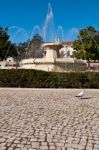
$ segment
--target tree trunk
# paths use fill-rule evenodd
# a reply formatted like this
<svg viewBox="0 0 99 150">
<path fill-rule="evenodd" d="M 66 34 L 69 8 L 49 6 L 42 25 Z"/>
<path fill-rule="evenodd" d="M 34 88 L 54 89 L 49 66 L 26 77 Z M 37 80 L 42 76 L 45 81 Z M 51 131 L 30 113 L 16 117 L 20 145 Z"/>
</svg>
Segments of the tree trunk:
<svg viewBox="0 0 99 150">
<path fill-rule="evenodd" d="M 88 60 L 88 71 L 90 71 L 90 60 Z"/>
</svg>

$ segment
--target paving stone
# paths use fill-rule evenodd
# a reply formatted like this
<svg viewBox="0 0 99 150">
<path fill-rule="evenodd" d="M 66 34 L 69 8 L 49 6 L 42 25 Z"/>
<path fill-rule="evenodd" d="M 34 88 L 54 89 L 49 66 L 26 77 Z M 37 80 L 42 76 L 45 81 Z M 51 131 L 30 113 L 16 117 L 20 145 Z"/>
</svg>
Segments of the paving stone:
<svg viewBox="0 0 99 150">
<path fill-rule="evenodd" d="M 55 150 L 57 148 L 54 146 L 50 146 L 50 150 Z"/>
<path fill-rule="evenodd" d="M 86 89 L 85 92 L 86 96 L 93 98 L 80 100 L 74 96 L 81 90 L 79 89 L 6 89 L 2 89 L 1 87 L 0 92 L 0 150 L 41 150 L 81 150 L 99 150 L 99 89 Z"/>
<path fill-rule="evenodd" d="M 5 141 L 5 139 L 4 138 L 0 138 L 0 143 L 6 142 Z"/>
<path fill-rule="evenodd" d="M 32 148 L 39 148 L 39 144 L 40 146 L 39 142 L 32 142 Z"/>
<path fill-rule="evenodd" d="M 48 146 L 40 146 L 40 150 L 48 150 Z"/>
</svg>

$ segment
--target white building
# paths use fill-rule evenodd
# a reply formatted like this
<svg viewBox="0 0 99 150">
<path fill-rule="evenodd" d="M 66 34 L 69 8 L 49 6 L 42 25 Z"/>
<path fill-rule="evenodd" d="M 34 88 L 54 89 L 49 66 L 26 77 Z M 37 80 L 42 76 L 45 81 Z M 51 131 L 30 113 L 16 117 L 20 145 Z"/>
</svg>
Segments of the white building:
<svg viewBox="0 0 99 150">
<path fill-rule="evenodd" d="M 17 63 L 14 59 L 13 57 L 8 57 L 6 60 L 0 61 L 0 69 L 16 69 L 17 67 Z"/>
<path fill-rule="evenodd" d="M 7 57 L 6 62 L 14 63 L 15 61 L 13 57 Z"/>
</svg>

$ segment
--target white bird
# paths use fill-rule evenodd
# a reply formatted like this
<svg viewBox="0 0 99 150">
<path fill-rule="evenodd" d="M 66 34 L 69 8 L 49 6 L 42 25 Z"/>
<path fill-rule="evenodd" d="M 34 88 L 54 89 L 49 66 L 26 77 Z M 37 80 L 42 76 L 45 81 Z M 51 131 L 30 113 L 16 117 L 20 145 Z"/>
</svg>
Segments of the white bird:
<svg viewBox="0 0 99 150">
<path fill-rule="evenodd" d="M 80 97 L 82 100 L 82 98 L 84 95 L 84 90 L 82 91 L 76 95 L 76 97 Z"/>
</svg>

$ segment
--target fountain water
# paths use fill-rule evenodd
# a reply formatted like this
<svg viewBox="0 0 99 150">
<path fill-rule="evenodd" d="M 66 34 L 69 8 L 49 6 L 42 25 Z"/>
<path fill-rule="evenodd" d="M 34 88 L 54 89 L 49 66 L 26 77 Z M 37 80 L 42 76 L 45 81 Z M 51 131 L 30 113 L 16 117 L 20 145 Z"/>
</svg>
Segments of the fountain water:
<svg viewBox="0 0 99 150">
<path fill-rule="evenodd" d="M 48 12 L 46 16 L 45 22 L 42 30 L 43 30 L 43 36 L 44 40 L 47 40 L 45 39 L 49 37 L 49 40 L 53 40 L 53 36 L 54 38 L 53 33 L 53 13 L 52 8 L 50 2 L 48 5 Z"/>
<path fill-rule="evenodd" d="M 41 30 L 39 25 L 36 25 L 33 29 L 32 34 L 31 32 L 31 37 L 30 37 L 31 39 L 34 35 L 38 34 L 41 35 Z"/>
<path fill-rule="evenodd" d="M 58 30 L 57 33 L 58 31 L 58 36 L 60 39 L 60 41 L 64 41 L 64 33 L 63 28 L 60 24 L 60 26 L 58 26 Z"/>
<path fill-rule="evenodd" d="M 24 35 L 25 38 L 23 39 L 27 41 L 28 40 L 28 36 L 26 30 L 24 28 L 21 28 L 17 26 L 12 26 L 8 28 L 8 30 L 10 34 L 12 33 L 13 35 L 12 37 L 11 40 L 14 43 L 14 42 L 17 36 L 19 33 L 22 33 L 22 37 Z M 6 52 L 4 60 L 6 60 L 8 53 L 9 53 L 9 50 L 11 46 L 11 43 L 8 48 Z M 18 50 L 17 53 L 19 53 Z M 15 30 L 15 31 L 14 30 Z M 13 31 L 14 31 L 14 32 Z"/>
<path fill-rule="evenodd" d="M 24 28 L 16 26 L 13 26 L 9 27 L 9 32 L 11 35 L 11 39 L 14 43 L 16 41 L 16 37 L 19 33 L 23 34 L 23 39 L 25 40 L 29 38 L 30 40 L 34 35 L 38 34 L 42 36 L 45 42 L 46 41 L 54 41 L 55 35 L 59 37 L 60 37 L 61 41 L 64 40 L 64 34 L 63 27 L 60 25 L 56 31 L 55 33 L 54 26 L 54 16 L 51 4 L 50 2 L 48 5 L 48 10 L 44 23 L 45 24 L 41 27 L 38 25 L 34 26 L 34 27 L 30 35 L 28 34 L 27 33 L 27 32 Z M 25 39 L 24 37 L 25 35 Z"/>
<path fill-rule="evenodd" d="M 28 40 L 28 36 L 26 30 L 23 28 L 19 28 L 21 29 L 18 29 L 16 33 L 14 35 L 12 40 L 14 41 L 15 39 L 18 35 L 20 32 L 20 37 L 23 37 L 24 35 L 24 40 L 27 41 Z"/>
<path fill-rule="evenodd" d="M 23 28 L 16 26 L 12 26 L 8 28 L 9 30 L 9 34 L 11 34 L 11 40 L 14 44 L 16 42 L 14 41 L 21 42 L 18 40 L 16 40 L 16 38 L 20 32 L 20 34 L 19 38 L 20 36 L 23 40 L 24 42 L 24 40 L 27 41 L 29 37 L 26 30 Z"/>
</svg>

